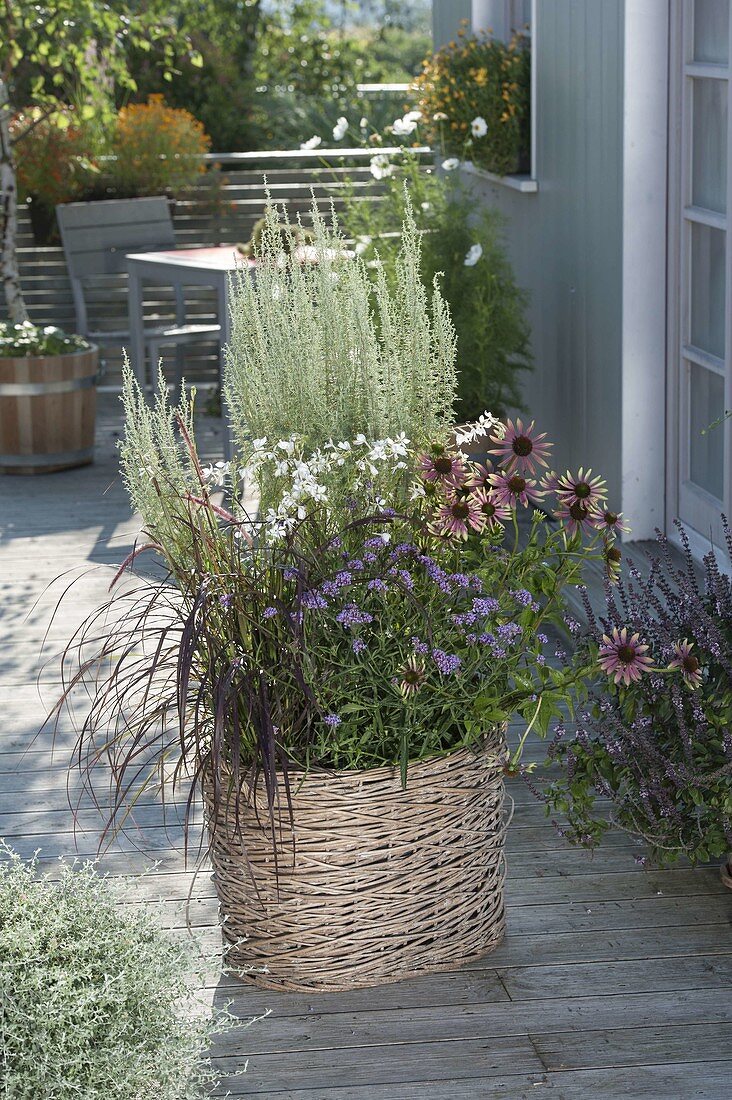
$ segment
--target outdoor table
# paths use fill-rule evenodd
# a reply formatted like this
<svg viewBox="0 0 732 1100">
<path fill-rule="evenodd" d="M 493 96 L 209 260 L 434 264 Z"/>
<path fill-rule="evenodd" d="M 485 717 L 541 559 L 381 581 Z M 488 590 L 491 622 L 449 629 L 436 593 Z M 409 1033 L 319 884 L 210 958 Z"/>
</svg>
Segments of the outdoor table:
<svg viewBox="0 0 732 1100">
<path fill-rule="evenodd" d="M 216 291 L 218 300 L 218 322 L 221 326 L 219 375 L 223 377 L 223 354 L 230 337 L 229 276 L 234 270 L 254 267 L 254 261 L 239 254 L 235 245 L 218 246 L 143 253 L 131 253 L 126 256 L 129 275 L 128 301 L 131 364 L 137 379 L 144 379 L 145 340 L 144 335 L 143 284 L 147 282 L 182 288 L 188 285 L 212 286 Z"/>
</svg>

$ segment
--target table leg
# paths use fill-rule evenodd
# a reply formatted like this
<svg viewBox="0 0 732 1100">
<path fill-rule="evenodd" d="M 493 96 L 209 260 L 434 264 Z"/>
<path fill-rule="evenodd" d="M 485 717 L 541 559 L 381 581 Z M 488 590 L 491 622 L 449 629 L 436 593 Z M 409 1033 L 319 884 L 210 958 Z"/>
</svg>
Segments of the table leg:
<svg viewBox="0 0 732 1100">
<path fill-rule="evenodd" d="M 223 393 L 225 347 L 229 343 L 231 332 L 229 286 L 229 277 L 227 272 L 222 272 L 218 285 L 218 315 L 221 328 L 219 358 L 219 381 L 221 396 L 224 456 L 227 461 L 232 457 L 233 446 L 230 420 Z"/>
<path fill-rule="evenodd" d="M 128 290 L 128 301 L 129 355 L 132 368 L 139 385 L 144 389 L 146 382 L 143 297 L 142 279 L 133 263 L 129 267 Z"/>
</svg>

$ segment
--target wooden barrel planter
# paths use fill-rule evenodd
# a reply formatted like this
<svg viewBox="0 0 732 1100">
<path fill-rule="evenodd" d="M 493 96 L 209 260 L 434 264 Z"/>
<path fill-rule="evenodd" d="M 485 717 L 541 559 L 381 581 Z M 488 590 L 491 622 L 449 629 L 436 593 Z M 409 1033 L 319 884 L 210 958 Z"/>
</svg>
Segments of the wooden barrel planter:
<svg viewBox="0 0 732 1100">
<path fill-rule="evenodd" d="M 48 473 L 93 462 L 98 360 L 98 348 L 90 348 L 56 356 L 0 357 L 0 472 L 8 474 L 33 474 Z"/>
<path fill-rule="evenodd" d="M 468 749 L 410 764 L 405 790 L 397 768 L 332 772 L 315 770 L 291 776 L 292 816 L 281 793 L 282 806 L 275 814 L 274 844 L 263 783 L 238 794 L 219 791 L 215 804 L 210 776 L 203 783 L 214 877 L 227 947 L 227 962 L 242 979 L 264 988 L 303 992 L 338 991 L 381 984 L 429 972 L 455 968 L 496 948 L 504 935 L 504 738 L 500 731 L 479 751 Z"/>
</svg>

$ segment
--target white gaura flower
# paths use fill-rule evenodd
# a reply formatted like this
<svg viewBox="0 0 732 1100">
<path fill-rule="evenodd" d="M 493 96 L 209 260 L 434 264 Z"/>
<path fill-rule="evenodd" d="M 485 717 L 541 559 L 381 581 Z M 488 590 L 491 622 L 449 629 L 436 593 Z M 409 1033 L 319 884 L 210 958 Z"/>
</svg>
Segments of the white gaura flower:
<svg viewBox="0 0 732 1100">
<path fill-rule="evenodd" d="M 427 201 L 420 203 L 420 205 L 422 210 L 426 212 L 426 211 L 430 210 L 431 206 L 431 204 Z"/>
<path fill-rule="evenodd" d="M 359 125 L 361 130 L 365 130 L 368 129 L 368 120 L 365 116 L 360 119 Z"/>
<path fill-rule="evenodd" d="M 501 421 L 490 413 L 486 411 L 473 422 L 455 428 L 455 439 L 458 446 L 471 443 L 481 437 L 491 434 L 502 438 L 505 433 L 506 427 Z"/>
<path fill-rule="evenodd" d="M 441 166 L 443 170 L 448 171 L 453 171 L 458 167 L 460 162 L 457 157 L 447 158 L 447 159 L 443 161 Z"/>
<path fill-rule="evenodd" d="M 304 142 L 300 144 L 300 148 L 305 150 L 317 148 L 322 142 L 322 137 L 315 135 Z"/>
<path fill-rule="evenodd" d="M 471 267 L 476 265 L 480 259 L 483 251 L 481 243 L 477 243 L 472 245 L 466 254 L 464 261 L 464 266 Z"/>
<path fill-rule="evenodd" d="M 349 124 L 347 118 L 344 116 L 340 116 L 333 128 L 333 139 L 336 141 L 341 141 L 347 132 Z"/>
<path fill-rule="evenodd" d="M 483 137 L 486 135 L 488 127 L 485 119 L 481 116 L 478 116 L 471 121 L 471 132 L 473 136 L 478 138 Z"/>
<path fill-rule="evenodd" d="M 432 117 L 433 121 L 437 122 L 446 121 L 448 120 L 448 116 L 445 112 L 439 111 L 434 113 Z"/>
<path fill-rule="evenodd" d="M 387 153 L 380 153 L 371 158 L 370 165 L 370 170 L 373 177 L 378 180 L 386 178 L 393 174 L 394 168 Z"/>
</svg>

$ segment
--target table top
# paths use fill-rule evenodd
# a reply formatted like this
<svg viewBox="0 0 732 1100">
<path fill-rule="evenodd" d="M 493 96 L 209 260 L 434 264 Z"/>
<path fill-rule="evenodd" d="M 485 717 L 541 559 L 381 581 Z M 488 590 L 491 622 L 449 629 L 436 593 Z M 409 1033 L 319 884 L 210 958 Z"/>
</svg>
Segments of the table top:
<svg viewBox="0 0 732 1100">
<path fill-rule="evenodd" d="M 127 254 L 127 259 L 145 263 L 170 265 L 216 271 L 232 271 L 242 267 L 255 267 L 255 262 L 252 258 L 244 256 L 237 251 L 237 246 L 229 244 L 218 246 Z"/>
</svg>

